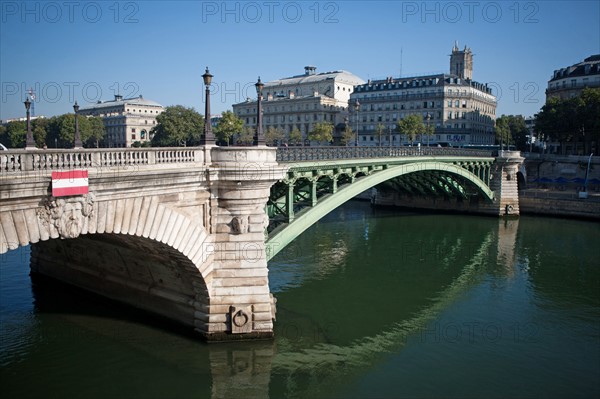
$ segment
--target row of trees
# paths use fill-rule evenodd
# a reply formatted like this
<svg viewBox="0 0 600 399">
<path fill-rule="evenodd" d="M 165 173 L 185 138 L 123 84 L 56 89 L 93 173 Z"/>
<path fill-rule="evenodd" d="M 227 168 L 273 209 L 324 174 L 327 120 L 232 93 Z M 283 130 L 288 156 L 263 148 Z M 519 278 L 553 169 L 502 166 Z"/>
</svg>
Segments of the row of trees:
<svg viewBox="0 0 600 399">
<path fill-rule="evenodd" d="M 157 118 L 157 124 L 151 132 L 153 146 L 180 146 L 184 145 L 193 146 L 199 143 L 204 127 L 204 118 L 193 109 L 179 105 L 167 107 Z M 248 145 L 252 143 L 255 133 L 254 129 L 244 125 L 243 121 L 231 111 L 225 111 L 213 130 L 218 144 L 223 145 L 231 145 L 235 144 Z M 434 134 L 434 126 L 425 125 L 421 116 L 414 114 L 398 121 L 395 131 L 403 135 L 407 141 L 413 143 L 418 135 L 425 135 L 429 137 Z M 297 145 L 303 142 L 303 135 L 298 128 L 294 127 L 287 137 L 285 132 L 282 128 L 270 126 L 265 131 L 265 137 L 267 144 L 273 144 L 284 140 L 293 145 Z M 314 124 L 306 139 L 322 143 L 329 143 L 333 141 L 334 125 L 328 122 L 320 122 Z M 351 144 L 355 138 L 355 133 L 348 123 L 341 133 L 340 142 L 343 145 Z M 382 124 L 378 124 L 375 131 L 380 145 L 383 137 L 387 132 L 386 127 Z"/>
<path fill-rule="evenodd" d="M 591 154 L 594 147 L 597 152 L 600 147 L 600 89 L 585 88 L 579 96 L 568 99 L 561 99 L 557 97 L 550 98 L 537 115 L 535 127 L 538 137 L 545 141 L 554 141 L 560 143 L 563 154 L 567 145 L 573 145 L 575 153 L 580 151 L 584 154 Z"/>
<path fill-rule="evenodd" d="M 567 99 L 561 99 L 557 97 L 551 97 L 536 115 L 535 128 L 538 142 L 554 142 L 560 145 L 561 151 L 564 155 L 569 146 L 574 153 L 589 154 L 600 147 L 600 89 L 585 88 L 579 96 Z M 532 149 L 531 134 L 526 126 L 525 119 L 520 115 L 503 115 L 496 120 L 496 144 L 514 145 L 517 150 L 528 151 Z"/>
<path fill-rule="evenodd" d="M 204 117 L 192 108 L 177 105 L 165 107 L 164 111 L 157 116 L 157 123 L 151 132 L 152 140 L 152 146 L 191 146 L 198 145 L 204 130 Z M 231 145 L 235 144 L 250 145 L 254 141 L 255 130 L 244 125 L 243 121 L 231 111 L 225 111 L 213 129 L 218 145 Z M 333 125 L 329 123 L 317 123 L 309 134 L 308 139 L 321 142 L 330 142 L 333 138 Z M 268 144 L 279 142 L 285 139 L 285 133 L 281 128 L 269 127 L 265 132 L 265 137 Z M 297 144 L 302 143 L 302 134 L 296 127 L 287 138 L 290 143 Z"/>
<path fill-rule="evenodd" d="M 38 148 L 49 147 L 70 148 L 74 145 L 75 127 L 75 117 L 72 113 L 48 118 L 37 118 L 31 121 L 31 127 L 34 139 Z M 85 147 L 96 147 L 102 145 L 105 137 L 105 129 L 101 117 L 79 117 L 78 120 L 81 139 Z M 15 148 L 21 148 L 25 146 L 27 130 L 26 121 L 13 121 L 4 126 L 0 126 L 0 143 L 8 147 Z"/>
</svg>

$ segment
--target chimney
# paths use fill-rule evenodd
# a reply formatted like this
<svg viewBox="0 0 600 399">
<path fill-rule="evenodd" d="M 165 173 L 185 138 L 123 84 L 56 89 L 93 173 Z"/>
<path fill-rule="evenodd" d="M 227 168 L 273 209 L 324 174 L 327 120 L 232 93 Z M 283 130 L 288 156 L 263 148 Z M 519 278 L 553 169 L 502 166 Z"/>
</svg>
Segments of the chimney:
<svg viewBox="0 0 600 399">
<path fill-rule="evenodd" d="M 123 99 L 122 95 L 117 94 L 113 97 L 115 97 L 115 101 L 122 101 Z"/>
<path fill-rule="evenodd" d="M 316 73 L 316 67 L 314 66 L 305 66 L 305 74 L 306 76 L 315 75 Z"/>
</svg>

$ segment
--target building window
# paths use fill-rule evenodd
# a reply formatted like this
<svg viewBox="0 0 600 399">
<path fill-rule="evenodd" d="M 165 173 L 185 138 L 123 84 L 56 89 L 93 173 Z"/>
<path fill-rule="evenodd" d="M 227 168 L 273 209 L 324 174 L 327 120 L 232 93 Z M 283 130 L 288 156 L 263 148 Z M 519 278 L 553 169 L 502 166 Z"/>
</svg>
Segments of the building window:
<svg viewBox="0 0 600 399">
<path fill-rule="evenodd" d="M 132 133 L 135 133 L 136 131 L 135 127 L 134 129 L 133 127 L 131 130 Z"/>
<path fill-rule="evenodd" d="M 132 134 L 131 137 L 132 140 L 136 140 L 136 134 Z"/>
</svg>

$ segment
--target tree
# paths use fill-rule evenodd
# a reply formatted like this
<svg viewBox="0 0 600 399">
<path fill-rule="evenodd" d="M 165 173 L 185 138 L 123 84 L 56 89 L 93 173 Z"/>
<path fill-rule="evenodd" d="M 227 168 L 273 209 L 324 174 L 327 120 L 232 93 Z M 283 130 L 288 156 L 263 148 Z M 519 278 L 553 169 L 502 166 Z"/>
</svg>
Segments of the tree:
<svg viewBox="0 0 600 399">
<path fill-rule="evenodd" d="M 413 143 L 416 137 L 416 135 L 424 131 L 424 124 L 421 116 L 417 114 L 411 114 L 406 117 L 402 119 L 397 122 L 397 129 L 399 133 L 405 136 L 407 140 Z"/>
<path fill-rule="evenodd" d="M 49 120 L 45 118 L 37 118 L 32 121 L 32 132 L 35 143 L 38 148 L 42 148 L 46 144 L 47 128 Z"/>
<path fill-rule="evenodd" d="M 435 127 L 428 122 L 424 127 L 425 128 L 424 132 L 427 137 L 427 144 L 429 147 L 431 137 L 432 137 L 435 131 Z"/>
<path fill-rule="evenodd" d="M 265 136 L 267 146 L 268 145 L 275 145 L 276 142 L 280 142 L 284 139 L 285 135 L 282 129 L 278 127 L 276 127 L 270 126 L 267 130 Z"/>
<path fill-rule="evenodd" d="M 152 140 L 152 145 L 160 147 L 169 146 L 191 146 L 198 145 L 203 132 L 204 124 L 204 118 L 192 108 L 188 108 L 181 105 L 166 106 L 164 111 L 156 117 L 157 124 L 152 128 L 151 132 L 154 136 Z"/>
<path fill-rule="evenodd" d="M 219 120 L 215 129 L 215 134 L 218 140 L 227 144 L 228 145 L 231 143 L 233 135 L 237 133 L 241 132 L 244 124 L 242 120 L 236 115 L 230 111 L 225 111 Z"/>
<path fill-rule="evenodd" d="M 5 145 L 3 146 L 9 147 L 10 145 L 10 138 L 8 135 L 6 126 L 2 125 L 0 125 L 0 144 Z"/>
<path fill-rule="evenodd" d="M 383 134 L 384 136 L 385 129 L 385 125 L 381 124 L 383 123 L 378 123 L 376 127 L 376 134 L 378 138 L 378 145 L 381 146 L 381 141 Z"/>
<path fill-rule="evenodd" d="M 600 89 L 585 88 L 579 97 L 578 111 L 579 121 L 581 127 L 582 140 L 584 143 L 584 148 L 585 154 L 590 154 L 592 151 L 592 143 L 595 143 L 596 153 L 600 147 Z"/>
<path fill-rule="evenodd" d="M 538 134 L 543 135 L 546 140 L 552 140 L 560 143 L 561 147 L 564 152 L 565 144 L 573 141 L 578 132 L 580 125 L 577 121 L 577 109 L 576 98 L 564 100 L 557 97 L 551 97 L 542 108 L 540 112 L 536 116 L 536 122 L 535 129 Z"/>
<path fill-rule="evenodd" d="M 18 148 L 25 147 L 26 135 L 26 121 L 14 121 L 8 123 L 6 127 L 6 133 L 8 137 L 9 141 L 9 147 Z"/>
<path fill-rule="evenodd" d="M 101 117 L 95 116 L 88 117 L 79 117 L 80 131 L 81 139 L 85 147 L 99 147 L 104 140 L 105 136 L 105 129 L 103 121 Z"/>
<path fill-rule="evenodd" d="M 302 142 L 302 134 L 300 130 L 296 127 L 294 127 L 290 133 L 289 136 L 289 142 L 292 144 L 298 145 L 299 144 Z"/>
<path fill-rule="evenodd" d="M 75 115 L 72 113 L 52 117 L 45 123 L 45 143 L 50 147 L 57 146 L 63 148 L 72 148 L 74 144 L 75 132 Z M 104 124 L 101 117 L 93 116 L 80 116 L 78 118 L 80 137 L 84 147 L 97 147 L 104 140 L 105 132 Z"/>
<path fill-rule="evenodd" d="M 504 115 L 496 120 L 496 128 L 495 126 L 496 140 L 497 144 L 502 145 L 501 149 L 503 150 L 505 146 L 511 144 L 509 122 L 507 117 Z"/>
<path fill-rule="evenodd" d="M 248 126 L 244 126 L 242 129 L 241 133 L 238 135 L 237 142 L 238 145 L 252 145 L 253 141 L 254 141 L 255 129 L 252 128 Z"/>
<path fill-rule="evenodd" d="M 350 125 L 346 123 L 344 131 L 342 133 L 342 145 L 346 145 L 346 146 L 353 142 L 355 136 L 353 131 Z"/>
<path fill-rule="evenodd" d="M 334 127 L 333 124 L 326 122 L 318 122 L 313 126 L 313 130 L 309 132 L 308 138 L 313 141 L 322 142 L 326 142 L 328 143 L 332 141 L 333 137 L 333 131 Z"/>
<path fill-rule="evenodd" d="M 496 138 L 498 143 L 500 143 L 503 137 L 503 144 L 514 144 L 519 151 L 527 151 L 527 146 L 528 142 L 527 137 L 529 133 L 525 123 L 525 119 L 520 115 L 503 115 L 496 120 Z"/>
</svg>

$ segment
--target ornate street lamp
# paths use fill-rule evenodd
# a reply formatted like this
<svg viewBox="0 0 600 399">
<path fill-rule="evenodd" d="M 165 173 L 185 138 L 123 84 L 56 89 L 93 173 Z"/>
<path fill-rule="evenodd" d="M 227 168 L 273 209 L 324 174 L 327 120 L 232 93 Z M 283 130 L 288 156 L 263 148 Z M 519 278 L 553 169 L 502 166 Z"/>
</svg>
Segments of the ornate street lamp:
<svg viewBox="0 0 600 399">
<path fill-rule="evenodd" d="M 255 85 L 257 94 L 257 120 L 256 133 L 253 141 L 253 145 L 258 146 L 262 146 L 266 145 L 265 137 L 264 136 L 262 126 L 262 107 L 261 103 L 262 97 L 262 92 L 264 85 L 261 81 L 260 77 Z"/>
<path fill-rule="evenodd" d="M 205 116 L 203 137 L 201 138 L 200 145 L 215 145 L 215 138 L 212 131 L 211 119 L 210 110 L 210 86 L 212 79 L 213 75 L 209 71 L 207 66 L 206 69 L 205 74 L 202 75 L 205 86 Z"/>
<path fill-rule="evenodd" d="M 357 98 L 354 103 L 354 107 L 356 115 L 356 131 L 355 142 L 355 146 L 358 146 L 359 140 L 358 141 L 358 137 L 359 131 L 358 133 L 359 125 L 359 110 L 360 104 Z"/>
<path fill-rule="evenodd" d="M 82 147 L 82 142 L 80 138 L 80 134 L 78 120 L 78 111 L 80 107 L 79 106 L 76 101 L 73 106 L 74 111 L 75 115 L 75 134 L 74 145 L 74 149 L 81 149 Z"/>
<path fill-rule="evenodd" d="M 426 132 L 428 140 L 427 141 L 428 147 L 430 144 L 430 133 L 431 133 L 429 129 L 430 129 L 430 124 L 431 114 L 429 113 L 427 113 L 427 117 L 426 118 L 427 124 L 426 126 L 427 130 Z"/>
<path fill-rule="evenodd" d="M 27 130 L 26 137 L 26 149 L 35 149 L 37 148 L 35 143 L 31 129 L 31 123 L 30 114 L 31 102 L 27 96 L 25 103 L 24 101 L 24 103 L 26 110 L 26 126 Z"/>
</svg>

